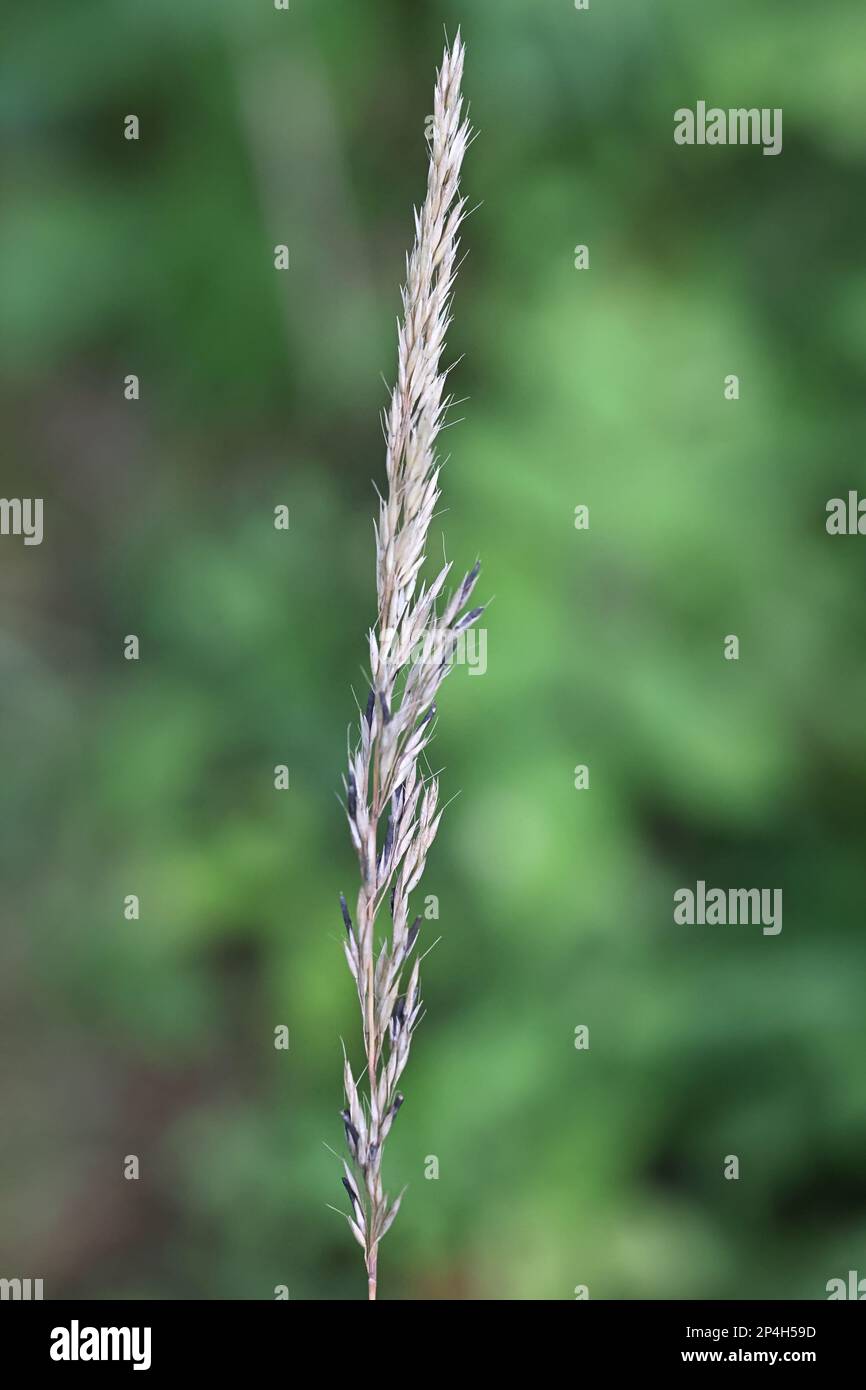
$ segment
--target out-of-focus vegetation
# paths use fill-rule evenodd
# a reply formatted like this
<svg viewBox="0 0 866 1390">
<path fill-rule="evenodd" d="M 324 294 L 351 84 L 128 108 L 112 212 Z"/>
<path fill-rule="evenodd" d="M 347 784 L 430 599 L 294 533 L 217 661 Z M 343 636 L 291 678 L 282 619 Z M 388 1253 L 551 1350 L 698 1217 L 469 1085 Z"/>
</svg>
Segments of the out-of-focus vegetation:
<svg viewBox="0 0 866 1390">
<path fill-rule="evenodd" d="M 865 308 L 863 4 L 616 0 L 579 14 L 568 1 L 295 0 L 284 15 L 265 0 L 43 1 L 7 16 L 2 105 L 6 206 L 0 241 L 5 496 L 45 497 L 45 543 L 2 540 L 2 1128 L 0 1274 L 45 1277 L 46 1296 L 267 1298 L 283 1283 L 294 1298 L 362 1296 L 361 1257 L 339 1217 L 339 1175 L 341 1035 L 354 1047 L 358 1018 L 340 947 L 339 891 L 354 892 L 356 869 L 336 795 L 373 606 L 373 486 L 383 475 L 379 412 L 393 371 L 398 282 L 424 180 L 424 125 L 444 26 L 464 25 L 473 121 L 481 130 L 464 179 L 474 202 L 451 342 L 465 421 L 450 432 L 442 528 L 457 566 L 482 556 L 489 608 L 487 675 L 456 671 L 443 692 L 437 747 L 450 806 L 424 884 L 442 905 L 425 974 L 426 1005 L 386 1163 L 391 1187 L 411 1186 L 380 1259 L 383 1297 L 568 1298 L 584 1282 L 594 1297 L 811 1297 L 866 1258 L 865 539 L 826 536 L 825 502 L 863 483 Z M 784 889 L 784 929 L 674 927 L 672 892 L 701 878 L 713 885 Z M 675 147 L 672 111 L 696 103 L 784 108 L 784 149 Z M 121 659 L 127 633 L 141 637 L 139 664 Z M 725 634 L 740 635 L 740 662 L 722 660 Z M 291 790 L 273 790 L 274 764 L 289 764 Z M 123 378 L 140 374 L 141 401 L 124 401 Z M 139 143 L 122 139 L 126 113 L 141 118 Z M 123 920 L 128 893 L 141 895 L 141 921 Z M 292 269 L 273 270 L 273 245 L 285 242 Z M 726 374 L 740 375 L 741 400 L 723 400 Z M 126 1154 L 140 1156 L 141 1180 L 123 1181 Z M 292 509 L 288 534 L 271 524 L 278 503 Z M 573 269 L 575 244 L 589 244 L 590 270 Z M 274 1051 L 277 1024 L 291 1028 L 290 1052 Z M 740 1181 L 723 1180 L 727 1154 L 740 1156 Z M 590 790 L 573 789 L 576 764 L 590 766 Z M 574 1050 L 576 1025 L 590 1026 L 590 1050 Z M 574 530 L 577 504 L 590 506 L 590 530 Z"/>
</svg>

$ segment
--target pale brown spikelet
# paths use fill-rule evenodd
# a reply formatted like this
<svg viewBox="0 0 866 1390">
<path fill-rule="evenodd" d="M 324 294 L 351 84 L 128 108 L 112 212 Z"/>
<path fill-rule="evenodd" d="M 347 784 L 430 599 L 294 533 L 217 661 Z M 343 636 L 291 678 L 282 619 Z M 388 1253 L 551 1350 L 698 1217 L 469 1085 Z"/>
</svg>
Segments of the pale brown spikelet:
<svg viewBox="0 0 866 1390">
<path fill-rule="evenodd" d="M 385 419 L 387 488 L 381 500 L 376 533 L 378 615 L 368 637 L 371 689 L 344 784 L 350 833 L 359 860 L 361 881 L 354 920 L 342 898 L 346 958 L 358 989 L 366 1066 L 360 1089 L 347 1059 L 343 1068 L 346 1106 L 342 1114 L 350 1160 L 342 1179 L 351 1204 L 350 1226 L 365 1253 L 370 1299 L 376 1298 L 378 1244 L 397 1215 L 402 1195 L 391 1203 L 381 1184 L 382 1146 L 404 1100 L 398 1088 L 421 1011 L 418 954 L 410 964 L 419 936 L 420 918 L 409 924 L 409 896 L 419 883 L 439 823 L 437 779 L 423 773 L 418 765 L 431 738 L 436 693 L 451 665 L 459 633 L 479 617 L 482 609 L 464 611 L 480 571 L 476 563 L 438 614 L 436 605 L 449 575 L 447 564 L 427 587 L 420 581 L 430 524 L 439 498 L 436 440 L 450 402 L 441 361 L 457 264 L 458 233 L 467 205 L 458 188 L 462 162 L 471 137 L 461 94 L 464 47 L 459 31 L 437 74 L 426 198 L 415 216 L 415 241 L 408 259 L 398 343 L 397 379 Z M 391 927 L 376 952 L 374 933 L 383 904 Z"/>
</svg>

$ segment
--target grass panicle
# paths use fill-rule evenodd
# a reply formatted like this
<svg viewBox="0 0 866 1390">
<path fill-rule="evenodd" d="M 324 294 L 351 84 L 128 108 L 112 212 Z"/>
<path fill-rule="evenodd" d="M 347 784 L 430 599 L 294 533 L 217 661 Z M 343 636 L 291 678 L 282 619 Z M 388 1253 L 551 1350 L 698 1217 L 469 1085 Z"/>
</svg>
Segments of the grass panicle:
<svg viewBox="0 0 866 1390">
<path fill-rule="evenodd" d="M 459 32 L 445 52 L 436 81 L 426 197 L 415 217 L 415 241 L 408 257 L 399 328 L 397 378 L 384 419 L 387 479 L 375 528 L 378 613 L 369 635 L 370 690 L 344 780 L 345 806 L 361 877 L 354 917 L 341 894 L 345 956 L 357 987 L 362 1023 L 365 1069 L 357 1077 L 344 1057 L 345 1106 L 342 1116 L 349 1155 L 341 1178 L 350 1204 L 349 1225 L 365 1256 L 369 1299 L 376 1299 L 379 1244 L 397 1216 L 403 1193 L 392 1201 L 383 1190 L 381 1172 L 384 1143 L 404 1101 L 399 1086 L 422 1009 L 419 980 L 421 917 L 410 920 L 410 896 L 419 884 L 440 820 L 437 778 L 421 768 L 433 731 L 437 692 L 453 663 L 459 635 L 482 614 L 467 606 L 480 571 L 477 563 L 449 596 L 445 594 L 451 566 L 446 563 L 430 583 L 421 581 L 430 527 L 440 494 L 436 441 L 451 403 L 441 359 L 450 316 L 465 198 L 460 193 L 460 171 L 471 136 L 461 93 L 465 49 Z M 385 919 L 389 925 L 378 945 L 375 933 Z"/>
</svg>

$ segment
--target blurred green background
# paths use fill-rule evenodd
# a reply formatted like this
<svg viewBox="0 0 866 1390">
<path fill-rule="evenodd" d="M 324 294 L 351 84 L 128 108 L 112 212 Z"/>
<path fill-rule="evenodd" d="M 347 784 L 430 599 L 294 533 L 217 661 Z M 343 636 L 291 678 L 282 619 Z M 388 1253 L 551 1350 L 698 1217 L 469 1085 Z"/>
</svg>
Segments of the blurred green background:
<svg viewBox="0 0 866 1390">
<path fill-rule="evenodd" d="M 7 205 L 1 233 L 3 495 L 45 497 L 44 544 L 2 539 L 2 1056 L 0 1276 L 44 1277 L 46 1297 L 269 1298 L 284 1283 L 293 1298 L 362 1298 L 361 1254 L 328 1203 L 344 1205 L 337 1162 L 322 1145 L 341 1146 L 341 1035 L 357 1058 L 357 1008 L 341 951 L 338 891 L 355 894 L 356 866 L 336 796 L 374 602 L 372 517 L 384 459 L 378 415 L 394 370 L 398 286 L 425 175 L 424 127 L 444 34 L 463 24 L 475 142 L 464 173 L 472 202 L 449 349 L 463 422 L 446 436 L 445 512 L 433 531 L 459 569 L 482 556 L 489 667 L 482 679 L 459 669 L 444 688 L 436 754 L 449 807 L 423 886 L 440 897 L 439 944 L 425 964 L 426 1002 L 385 1164 L 390 1190 L 411 1186 L 379 1261 L 383 1298 L 569 1299 L 585 1283 L 592 1298 L 823 1298 L 827 1279 L 866 1268 L 865 539 L 827 537 L 824 504 L 863 481 L 866 266 L 863 259 L 866 11 L 858 0 L 596 1 L 582 14 L 567 0 L 293 0 L 286 14 L 266 0 L 46 0 L 8 14 L 1 104 Z M 784 108 L 784 152 L 674 146 L 673 110 L 707 104 Z M 784 931 L 673 925 L 673 891 L 695 883 L 784 889 Z M 138 664 L 121 659 L 126 633 L 142 640 Z M 725 634 L 740 636 L 740 662 L 722 660 Z M 274 764 L 289 764 L 290 791 L 273 790 Z M 273 270 L 274 244 L 290 246 L 290 271 Z M 128 893 L 141 895 L 141 921 L 123 920 Z M 124 1155 L 140 1156 L 140 1181 L 123 1180 Z M 122 139 L 127 113 L 141 118 L 139 143 Z M 141 375 L 141 401 L 122 397 L 129 372 Z M 290 532 L 274 530 L 273 507 L 290 506 Z M 723 1179 L 725 1155 L 740 1156 L 740 1181 Z M 292 1030 L 288 1054 L 272 1046 L 278 1023 Z M 741 400 L 723 399 L 727 374 L 740 375 Z M 590 246 L 590 270 L 574 270 L 575 244 Z M 590 766 L 590 790 L 573 788 L 576 764 Z M 574 1050 L 577 1025 L 590 1026 L 590 1050 Z M 573 528 L 579 503 L 590 506 L 590 530 Z"/>
</svg>

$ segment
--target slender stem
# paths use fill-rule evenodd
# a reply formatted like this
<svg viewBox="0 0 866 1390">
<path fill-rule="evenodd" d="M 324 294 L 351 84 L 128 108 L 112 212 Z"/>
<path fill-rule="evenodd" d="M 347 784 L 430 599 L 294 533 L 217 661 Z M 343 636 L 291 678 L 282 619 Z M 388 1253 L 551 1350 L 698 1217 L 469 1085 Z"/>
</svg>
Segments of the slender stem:
<svg viewBox="0 0 866 1390">
<path fill-rule="evenodd" d="M 369 1257 L 368 1270 L 368 1301 L 376 1301 L 377 1293 L 377 1253 L 375 1252 Z"/>
<path fill-rule="evenodd" d="M 369 1083 L 372 1091 L 376 1078 L 375 1010 L 374 995 L 374 973 L 372 939 L 371 939 L 367 964 L 366 996 L 367 1014 L 367 1058 Z"/>
<path fill-rule="evenodd" d="M 367 965 L 366 988 L 368 1082 L 372 1096 L 376 1076 L 377 1058 L 375 1020 L 375 993 L 374 970 L 375 947 L 374 936 L 375 902 L 368 903 L 369 921 L 367 943 Z M 373 781 L 371 819 L 376 828 L 374 843 L 378 842 L 378 824 L 381 811 L 379 803 L 380 781 L 380 745 L 377 739 L 373 754 Z"/>
</svg>

